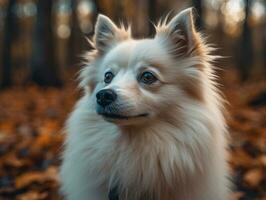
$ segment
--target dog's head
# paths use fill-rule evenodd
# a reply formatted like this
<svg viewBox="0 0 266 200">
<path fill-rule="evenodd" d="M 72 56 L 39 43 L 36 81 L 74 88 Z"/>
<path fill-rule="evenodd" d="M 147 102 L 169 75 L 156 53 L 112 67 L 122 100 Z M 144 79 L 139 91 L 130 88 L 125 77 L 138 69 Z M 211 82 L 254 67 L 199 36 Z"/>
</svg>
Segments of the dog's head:
<svg viewBox="0 0 266 200">
<path fill-rule="evenodd" d="M 195 29 L 193 22 L 193 9 L 189 8 L 178 14 L 167 23 L 167 19 L 156 26 L 156 34 L 154 38 L 136 40 L 131 37 L 130 31 L 123 27 L 117 27 L 107 16 L 99 15 L 97 20 L 93 44 L 96 50 L 90 52 L 88 56 L 90 62 L 81 74 L 82 81 L 81 82 L 82 87 L 90 89 L 90 95 L 95 96 L 95 108 L 98 114 L 102 116 L 107 120 L 123 125 L 128 124 L 145 123 L 149 121 L 167 116 L 168 114 L 181 107 L 182 101 L 186 101 L 190 99 L 203 101 L 201 85 L 202 85 L 202 75 L 206 70 L 203 66 L 204 59 L 207 51 L 199 34 Z"/>
</svg>

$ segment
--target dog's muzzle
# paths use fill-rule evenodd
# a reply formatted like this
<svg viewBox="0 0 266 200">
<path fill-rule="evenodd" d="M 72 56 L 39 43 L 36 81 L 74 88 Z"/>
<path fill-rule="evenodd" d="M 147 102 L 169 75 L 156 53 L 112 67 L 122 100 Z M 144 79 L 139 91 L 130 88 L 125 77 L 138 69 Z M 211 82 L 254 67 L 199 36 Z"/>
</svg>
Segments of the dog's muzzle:
<svg viewBox="0 0 266 200">
<path fill-rule="evenodd" d="M 97 105 L 96 110 L 99 115 L 101 115 L 107 119 L 107 118 L 110 119 L 123 120 L 127 119 L 144 117 L 148 116 L 148 113 L 144 113 L 135 115 L 129 115 L 125 114 L 119 105 L 118 101 L 117 103 L 118 96 L 114 90 L 110 89 L 102 89 L 104 90 L 100 90 L 96 95 L 96 97 Z"/>
</svg>

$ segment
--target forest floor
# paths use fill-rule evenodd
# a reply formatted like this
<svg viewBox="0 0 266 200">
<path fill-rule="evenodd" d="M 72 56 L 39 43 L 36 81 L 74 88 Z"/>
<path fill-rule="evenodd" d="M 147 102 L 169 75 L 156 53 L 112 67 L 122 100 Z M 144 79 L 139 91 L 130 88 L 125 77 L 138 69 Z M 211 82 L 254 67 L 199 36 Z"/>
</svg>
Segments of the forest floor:
<svg viewBox="0 0 266 200">
<path fill-rule="evenodd" d="M 75 87 L 76 82 L 71 79 L 64 87 L 59 89 L 51 88 L 41 88 L 33 85 L 16 87 L 0 91 L 0 200 L 57 200 L 61 199 L 58 193 L 58 167 L 60 163 L 60 153 L 64 136 L 62 133 L 64 122 L 79 95 L 79 93 Z M 238 80 L 235 72 L 231 71 L 225 71 L 221 81 L 224 86 L 221 87 L 229 103 L 227 106 L 229 112 L 226 118 L 228 122 L 231 139 L 229 151 L 230 151 L 230 163 L 233 174 L 233 181 L 235 185 L 233 200 L 266 200 L 266 114 L 265 95 L 264 98 L 264 106 L 257 98 L 261 93 L 266 92 L 266 80 L 259 80 L 249 81 L 242 85 Z"/>
</svg>

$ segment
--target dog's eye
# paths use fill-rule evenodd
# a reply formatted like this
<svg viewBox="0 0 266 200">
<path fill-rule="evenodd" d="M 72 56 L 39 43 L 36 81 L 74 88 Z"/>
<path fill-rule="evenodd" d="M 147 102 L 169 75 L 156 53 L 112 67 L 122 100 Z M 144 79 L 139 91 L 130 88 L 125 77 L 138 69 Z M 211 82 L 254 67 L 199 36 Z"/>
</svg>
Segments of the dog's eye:
<svg viewBox="0 0 266 200">
<path fill-rule="evenodd" d="M 150 72 L 145 72 L 140 76 L 140 80 L 139 78 L 140 82 L 141 82 L 145 84 L 149 85 L 157 81 L 157 78 Z"/>
<path fill-rule="evenodd" d="M 112 80 L 114 76 L 115 75 L 111 72 L 106 72 L 104 78 L 104 82 L 108 84 L 109 82 L 110 84 Z"/>
</svg>

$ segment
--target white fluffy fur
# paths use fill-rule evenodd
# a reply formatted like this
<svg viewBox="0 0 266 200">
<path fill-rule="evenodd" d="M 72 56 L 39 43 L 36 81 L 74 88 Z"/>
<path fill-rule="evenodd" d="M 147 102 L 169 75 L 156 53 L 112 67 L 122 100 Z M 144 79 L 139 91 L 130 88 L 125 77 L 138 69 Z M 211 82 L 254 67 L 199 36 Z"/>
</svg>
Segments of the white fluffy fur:
<svg viewBox="0 0 266 200">
<path fill-rule="evenodd" d="M 103 38 L 108 36 L 108 40 L 98 41 L 99 48 L 97 53 L 97 30 L 97 25 L 95 42 L 96 50 L 91 57 L 90 63 L 81 73 L 81 86 L 86 90 L 85 94 L 77 104 L 67 123 L 66 129 L 67 135 L 61 171 L 62 192 L 68 200 L 107 200 L 110 189 L 117 186 L 121 200 L 229 200 L 229 193 L 227 176 L 226 149 L 226 128 L 223 113 L 222 99 L 217 91 L 212 67 L 208 61 L 212 58 L 208 54 L 209 49 L 203 42 L 198 33 L 194 41 L 186 34 L 191 46 L 193 42 L 198 42 L 201 54 L 196 53 L 174 59 L 170 57 L 169 44 L 169 30 L 174 24 L 173 19 L 170 23 L 159 26 L 155 39 L 134 40 L 124 32 L 110 23 L 108 18 L 101 16 L 97 23 L 107 23 L 107 33 L 102 33 Z M 95 93 L 103 88 L 116 88 L 119 94 L 130 103 L 126 104 L 124 113 L 129 114 L 139 113 L 144 110 L 151 113 L 151 117 L 143 120 L 130 121 L 125 124 L 119 122 L 109 123 L 95 112 L 96 100 Z M 146 64 L 147 60 L 164 65 L 165 72 L 160 74 L 163 83 L 157 87 L 155 91 L 143 88 L 136 83 L 133 70 L 139 65 Z M 119 72 L 111 84 L 107 86 L 102 83 L 102 77 L 109 64 Z M 196 98 L 186 93 L 182 86 L 185 82 L 180 80 L 188 80 L 188 86 L 192 82 L 192 90 L 200 91 L 200 98 Z M 119 31 L 125 36 L 118 38 L 115 34 Z M 189 14 L 191 18 L 191 10 L 186 10 Z M 184 28 L 191 34 L 190 28 Z M 186 26 L 189 22 L 183 20 Z M 181 20 L 177 20 L 178 25 Z M 112 37 L 117 37 L 113 41 Z"/>
</svg>

